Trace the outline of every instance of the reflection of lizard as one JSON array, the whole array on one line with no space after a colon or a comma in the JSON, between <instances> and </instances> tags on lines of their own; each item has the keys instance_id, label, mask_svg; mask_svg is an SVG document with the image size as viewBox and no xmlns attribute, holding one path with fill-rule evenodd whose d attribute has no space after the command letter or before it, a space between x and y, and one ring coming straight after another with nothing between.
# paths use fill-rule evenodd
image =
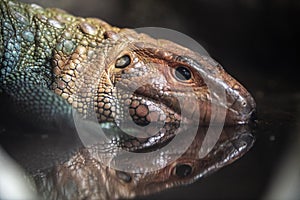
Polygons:
<instances>
[{"instance_id":1,"label":"reflection of lizard","mask_svg":"<svg viewBox=\"0 0 300 200\"><path fill-rule=\"evenodd\" d=\"M174 131L179 126L182 109L192 116L195 112L206 113L200 116L200 123L205 125L209 122L211 114L210 109L211 104L209 96L215 92L209 90L203 78L203 69L214 75L210 81L217 87L225 90L227 103L218 105L227 109L226 124L240 124L247 123L255 107L254 100L244 87L230 76L215 62L210 58L204 57L171 42L163 40L158 41L130 30L113 27L98 19L84 18L75 17L57 9L44 9L39 6L19 3L14 1L2 0L0 4L0 21L1 25L0 46L0 93L2 97L9 100L23 119L29 118L33 122L39 122L45 126L64 119L70 119L73 108L87 118L91 117L95 112L98 122L114 122L117 116L122 116L124 112L117 102L121 102L129 107L130 114L134 122L141 126L145 126L154 121L163 122L165 126L156 136L145 139L140 139L132 137L117 138L122 146L132 151L164 142L174 136ZM180 107L175 95L184 96L186 106ZM133 93L126 87L132 83L142 83ZM194 94L197 98L198 111L194 106L195 102L190 100ZM142 84L144 79L151 76L151 84ZM116 83L120 86L117 90ZM192 88L189 92L186 88Z\"/></svg>"},{"instance_id":2,"label":"reflection of lizard","mask_svg":"<svg viewBox=\"0 0 300 200\"><path fill-rule=\"evenodd\" d=\"M202 149L207 128L200 128L193 142L185 153L165 167L158 170L140 173L135 173L125 172L113 169L104 165L96 159L87 149L83 149L77 153L66 162L57 166L45 175L41 175L36 176L36 182L41 193L47 199L124 199L147 195L177 186L189 184L212 173L233 162L245 154L253 145L254 139L247 126L239 126L235 127L227 127L223 129L219 139L211 151L203 158L198 157ZM144 166L143 160L142 162L131 163L131 165L136 167L138 172L140 166ZM165 154L153 161L159 163L164 156L169 156L169 154ZM180 153L173 149L172 154Z\"/></svg>"}]
</instances>

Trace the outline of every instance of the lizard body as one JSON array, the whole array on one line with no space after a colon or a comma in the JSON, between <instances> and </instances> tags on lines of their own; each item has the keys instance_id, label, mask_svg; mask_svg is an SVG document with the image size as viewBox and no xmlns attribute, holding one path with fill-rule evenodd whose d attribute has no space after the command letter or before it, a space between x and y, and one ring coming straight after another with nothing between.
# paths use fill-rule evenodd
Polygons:
<instances>
[{"instance_id":1,"label":"lizard body","mask_svg":"<svg viewBox=\"0 0 300 200\"><path fill-rule=\"evenodd\" d=\"M59 9L45 9L33 4L26 4L14 1L4 0L0 2L0 95L11 103L16 109L19 116L47 126L61 121L66 122L71 119L73 109L86 119L96 118L98 123L116 123L123 118L125 111L121 105L128 105L131 119L139 126L146 126L151 122L164 123L164 128L155 135L145 139L131 136L112 135L112 140L129 151L140 151L152 146L164 144L174 137L174 132L180 125L181 109L193 117L197 113L203 113L197 119L201 125L208 125L211 115L211 104L209 96L213 95L214 91L210 91L204 77L203 68L214 75L207 78L217 87L225 90L227 103L218 105L227 111L225 123L231 125L247 123L255 107L254 100L245 88L233 78L216 62L212 58L200 55L188 49L166 40L158 40L131 30L114 27L99 19L75 17ZM89 172L96 173L98 165L94 165L94 160L89 158L83 150L60 168L80 168L84 162L85 176L90 176ZM88 191L82 190L77 198L93 197ZM181 108L175 96L182 96L187 104ZM136 192L129 194L119 194L114 198L135 196ZM190 100L192 96L196 96L198 108L194 106L195 102ZM56 181L60 180L59 168L54 176ZM99 185L93 185L95 190L102 194ZM52 189L59 195L65 192ZM101 169L96 176L104 176ZM127 176L121 173L119 177L126 179ZM194 124L193 120L187 119L189 123ZM73 196L63 197L73 199Z\"/></svg>"}]
</instances>

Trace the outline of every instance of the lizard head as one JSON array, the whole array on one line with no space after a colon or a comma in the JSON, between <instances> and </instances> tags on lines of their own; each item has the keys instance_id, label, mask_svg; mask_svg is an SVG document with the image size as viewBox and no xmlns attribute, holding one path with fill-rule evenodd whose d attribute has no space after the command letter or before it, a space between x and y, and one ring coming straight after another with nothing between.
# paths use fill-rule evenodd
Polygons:
<instances>
[{"instance_id":1,"label":"lizard head","mask_svg":"<svg viewBox=\"0 0 300 200\"><path fill-rule=\"evenodd\" d=\"M175 119L182 117L182 111L185 110L187 114L193 115L196 111L200 113L200 124L206 125L211 121L212 113L211 108L213 104L226 110L226 114L225 123L232 125L248 123L251 115L255 109L255 104L254 100L248 91L236 80L225 71L221 65L208 56L201 55L179 45L167 40L156 40L144 34L138 34L131 30L124 29L118 34L127 38L114 48L114 53L109 54L108 63L106 66L107 79L109 83L117 88L117 98L132 109L129 110L131 116L136 123L143 125L148 124L151 120L159 116L165 119L171 116ZM222 94L216 91L222 91L225 97L223 99L217 96ZM158 110L165 112L165 116Z\"/></svg>"}]
</instances>

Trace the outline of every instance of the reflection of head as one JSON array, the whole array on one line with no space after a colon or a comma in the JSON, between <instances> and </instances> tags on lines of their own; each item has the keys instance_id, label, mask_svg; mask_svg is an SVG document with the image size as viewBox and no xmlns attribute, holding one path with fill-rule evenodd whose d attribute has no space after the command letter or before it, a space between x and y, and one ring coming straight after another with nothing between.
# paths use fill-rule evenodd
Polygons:
<instances>
[{"instance_id":1,"label":"reflection of head","mask_svg":"<svg viewBox=\"0 0 300 200\"><path fill-rule=\"evenodd\" d=\"M253 145L254 139L247 126L240 126L238 127L228 127L224 128L216 144L210 152L204 157L199 156L203 150L203 145L207 132L207 128L200 128L197 133L195 139L184 154L178 153L176 148L162 154L155 162L159 163L166 157L173 154L179 154L179 158L171 162L166 166L160 169L154 171L153 170L133 173L114 169L102 164L101 160L97 160L87 149L81 151L68 162L56 169L59 171L52 174L58 174L59 181L53 180L58 184L57 187L71 184L73 188L77 188L77 191L83 191L88 185L88 195L103 199L125 199L153 193L176 186L190 183L211 173L231 163L245 154ZM138 162L129 163L138 170L144 166L143 159ZM66 187L65 194L74 195L78 194L67 193L70 187ZM81 163L74 169L73 163ZM102 192L92 193L92 191L106 191Z\"/></svg>"}]
</instances>

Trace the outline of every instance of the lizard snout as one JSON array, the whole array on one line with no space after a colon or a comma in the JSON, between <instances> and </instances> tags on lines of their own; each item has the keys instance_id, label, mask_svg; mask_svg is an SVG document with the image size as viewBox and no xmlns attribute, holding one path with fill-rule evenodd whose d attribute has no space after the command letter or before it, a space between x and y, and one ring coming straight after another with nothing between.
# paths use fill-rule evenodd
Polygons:
<instances>
[{"instance_id":1,"label":"lizard snout","mask_svg":"<svg viewBox=\"0 0 300 200\"><path fill-rule=\"evenodd\" d=\"M238 83L231 88L227 88L226 92L227 98L227 102L228 108L226 118L226 123L229 124L243 124L247 123L252 119L252 115L255 111L255 109L256 105L254 100L250 93L241 85Z\"/></svg>"}]
</instances>

